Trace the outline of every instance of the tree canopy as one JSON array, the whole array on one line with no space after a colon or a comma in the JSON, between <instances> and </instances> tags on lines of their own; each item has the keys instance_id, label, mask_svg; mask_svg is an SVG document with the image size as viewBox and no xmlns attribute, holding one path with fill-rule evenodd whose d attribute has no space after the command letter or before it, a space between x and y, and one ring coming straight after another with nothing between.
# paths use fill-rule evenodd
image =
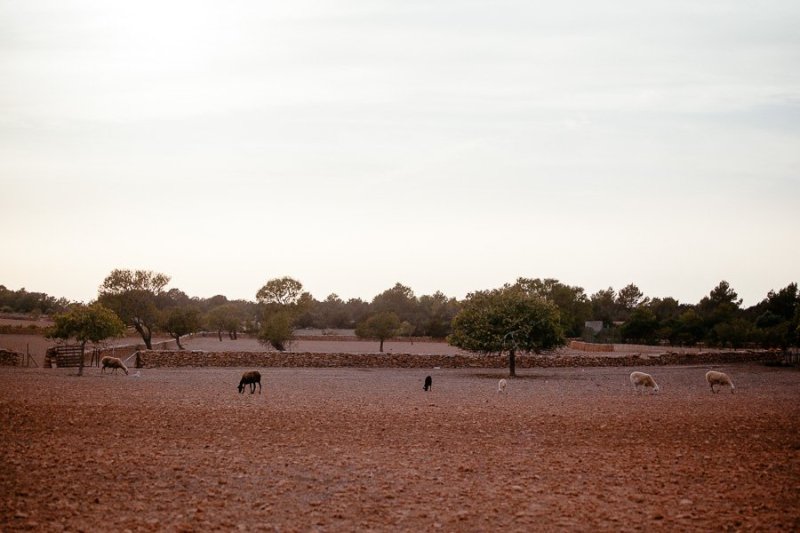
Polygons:
<instances>
[{"instance_id":1,"label":"tree canopy","mask_svg":"<svg viewBox=\"0 0 800 533\"><path fill-rule=\"evenodd\" d=\"M94 303L90 305L80 304L72 305L68 310L54 316L54 326L50 336L54 338L67 339L73 338L80 343L83 351L87 342L98 343L108 338L123 335L126 326L113 311L99 303ZM80 376L83 372L84 362L81 356L79 371Z\"/></svg>"},{"instance_id":2,"label":"tree canopy","mask_svg":"<svg viewBox=\"0 0 800 533\"><path fill-rule=\"evenodd\" d=\"M148 349L152 349L152 334L159 321L159 309L157 305L158 297L162 294L164 287L169 283L170 278L164 274L141 270L137 271L114 269L104 280L99 289L98 301L114 311L127 324L132 326L139 333Z\"/></svg>"},{"instance_id":3,"label":"tree canopy","mask_svg":"<svg viewBox=\"0 0 800 533\"><path fill-rule=\"evenodd\" d=\"M302 283L288 276L286 277L271 279L257 291L256 298L259 303L266 304L275 304L285 306L299 303L302 292Z\"/></svg>"},{"instance_id":4,"label":"tree canopy","mask_svg":"<svg viewBox=\"0 0 800 533\"><path fill-rule=\"evenodd\" d=\"M453 333L447 338L450 344L466 350L485 354L509 352L509 375L515 376L516 352L533 352L537 353L563 345L564 338L558 309L555 304L535 295L530 294L518 286L507 285L499 289L475 292L468 295L460 311L453 320Z\"/></svg>"},{"instance_id":5,"label":"tree canopy","mask_svg":"<svg viewBox=\"0 0 800 533\"><path fill-rule=\"evenodd\" d=\"M402 323L399 318L394 312L388 311L382 311L364 320L357 325L355 332L358 337L379 340L380 344L379 351L383 352L384 341L398 335L401 330Z\"/></svg>"},{"instance_id":6,"label":"tree canopy","mask_svg":"<svg viewBox=\"0 0 800 533\"><path fill-rule=\"evenodd\" d=\"M70 302L64 298L56 298L40 292L30 292L23 288L16 290L11 290L0 284L0 311L5 312L37 314L47 314L64 311L68 308Z\"/></svg>"},{"instance_id":7,"label":"tree canopy","mask_svg":"<svg viewBox=\"0 0 800 533\"><path fill-rule=\"evenodd\" d=\"M237 337L237 332L242 328L242 324L247 320L247 316L246 311L240 303L230 302L212 308L206 315L206 324L213 330L217 331L219 340L222 341L222 331L227 331L230 339L235 340Z\"/></svg>"},{"instance_id":8,"label":"tree canopy","mask_svg":"<svg viewBox=\"0 0 800 533\"><path fill-rule=\"evenodd\" d=\"M193 307L174 307L164 311L162 326L167 333L176 340L178 349L183 350L184 348L181 342L181 337L196 332L201 326L200 314L198 310Z\"/></svg>"},{"instance_id":9,"label":"tree canopy","mask_svg":"<svg viewBox=\"0 0 800 533\"><path fill-rule=\"evenodd\" d=\"M103 295L114 294L120 294L132 291L145 291L157 295L161 293L170 281L170 277L166 275L147 270L114 269L104 280L99 289L99 294Z\"/></svg>"},{"instance_id":10,"label":"tree canopy","mask_svg":"<svg viewBox=\"0 0 800 533\"><path fill-rule=\"evenodd\" d=\"M261 328L258 333L258 339L264 344L268 344L279 351L284 351L289 348L294 337L293 330L293 314L287 309L271 310L265 314Z\"/></svg>"},{"instance_id":11,"label":"tree canopy","mask_svg":"<svg viewBox=\"0 0 800 533\"><path fill-rule=\"evenodd\" d=\"M425 336L445 338L452 332L453 319L466 303L438 292L417 297L410 287L398 282L369 301L358 298L343 299L334 292L320 302L304 290L300 282L287 276L270 280L257 292L257 302L244 300L230 301L220 293L209 298L191 297L177 288L166 289L170 276L149 271L116 269L100 284L98 301L116 312L123 321L136 329L148 347L154 332L165 331L164 316L170 309L191 307L201 311L208 327L221 334L225 329L234 340L238 331L256 334L268 324L276 343L287 346L296 328L351 329L377 313L392 312L401 320L400 336ZM627 342L680 345L702 344L723 347L756 346L787 349L800 344L800 297L796 283L770 291L764 300L747 308L742 308L742 300L730 284L723 280L696 304L682 303L671 297L648 297L632 282L616 292L611 286L587 297L582 287L568 285L552 278L520 278L513 285L529 295L545 299L557 307L560 324L565 336L598 342ZM32 313L51 312L69 306L68 301L25 290L11 291L0 284L0 311ZM602 321L603 328L586 327L588 321ZM0 330L20 327L2 325ZM279 311L281 316L269 318Z\"/></svg>"},{"instance_id":12,"label":"tree canopy","mask_svg":"<svg viewBox=\"0 0 800 533\"><path fill-rule=\"evenodd\" d=\"M529 295L540 297L552 302L558 307L561 327L567 336L580 336L585 326L585 322L592 318L592 306L583 288L570 286L564 284L555 279L544 279L518 278L516 284Z\"/></svg>"},{"instance_id":13,"label":"tree canopy","mask_svg":"<svg viewBox=\"0 0 800 533\"><path fill-rule=\"evenodd\" d=\"M290 277L270 279L256 294L257 301L263 306L263 313L262 324L257 336L262 343L269 344L279 351L286 350L294 337L294 326L297 319L311 304L313 300L311 295L302 291L302 283Z\"/></svg>"}]
</instances>

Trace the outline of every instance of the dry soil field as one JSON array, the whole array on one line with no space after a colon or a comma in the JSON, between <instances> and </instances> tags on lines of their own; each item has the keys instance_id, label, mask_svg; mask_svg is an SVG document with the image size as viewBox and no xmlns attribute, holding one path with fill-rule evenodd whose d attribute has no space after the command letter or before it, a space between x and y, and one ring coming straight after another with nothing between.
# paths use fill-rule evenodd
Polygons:
<instances>
[{"instance_id":1,"label":"dry soil field","mask_svg":"<svg viewBox=\"0 0 800 533\"><path fill-rule=\"evenodd\" d=\"M636 395L627 381L628 368L527 370L510 384L506 396L495 392L502 371L369 369L263 369L264 394L237 394L236 385L243 369L143 369L140 377L103 374L90 367L84 377L74 377L74 369L0 369L0 531L208 531L212 530L319 531L485 531L800 530L800 371L756 365L725 366L736 382L737 393L711 394L703 380L705 367L650 367L663 389L659 395ZM433 392L421 391L425 374L433 375Z\"/></svg>"}]
</instances>

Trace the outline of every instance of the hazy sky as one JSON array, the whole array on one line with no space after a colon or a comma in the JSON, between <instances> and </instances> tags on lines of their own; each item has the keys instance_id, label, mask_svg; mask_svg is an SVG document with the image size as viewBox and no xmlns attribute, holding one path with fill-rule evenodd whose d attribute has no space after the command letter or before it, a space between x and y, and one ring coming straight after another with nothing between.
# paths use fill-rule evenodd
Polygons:
<instances>
[{"instance_id":1,"label":"hazy sky","mask_svg":"<svg viewBox=\"0 0 800 533\"><path fill-rule=\"evenodd\" d=\"M368 299L401 281L421 296L439 290L457 298L524 277L550 277L594 291L635 283L647 295L695 303L724 279L751 305L800 278L800 1L782 1L414 1L87 1L0 0L0 284L86 301L96 298L98 284L115 268L150 269L172 276L171 286L192 295L251 299L267 280L289 274L320 300L331 294Z\"/></svg>"}]
</instances>

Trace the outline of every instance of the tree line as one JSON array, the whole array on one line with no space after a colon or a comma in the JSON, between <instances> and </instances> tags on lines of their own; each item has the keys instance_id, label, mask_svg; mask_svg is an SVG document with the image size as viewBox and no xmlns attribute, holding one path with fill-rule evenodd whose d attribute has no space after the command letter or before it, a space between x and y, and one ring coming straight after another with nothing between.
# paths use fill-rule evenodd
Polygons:
<instances>
[{"instance_id":1,"label":"tree line","mask_svg":"<svg viewBox=\"0 0 800 533\"><path fill-rule=\"evenodd\" d=\"M63 311L71 304L66 298L58 298L39 292L30 292L23 288L16 290L11 290L0 284L0 312L7 313L16 313L32 315L48 315Z\"/></svg>"},{"instance_id":2,"label":"tree line","mask_svg":"<svg viewBox=\"0 0 800 533\"><path fill-rule=\"evenodd\" d=\"M253 335L277 349L286 349L297 328L353 329L358 336L381 340L399 336L423 336L459 342L457 316L479 300L488 306L492 291L476 291L459 301L440 292L417 297L410 287L397 283L368 301L357 298L344 300L334 293L319 301L303 289L302 283L290 277L270 279L255 293L255 301L229 299L222 295L205 298L190 297L178 288L168 288L170 276L152 271L118 269L111 272L100 285L95 303L113 311L125 325L134 329L149 348L154 331L167 333L178 341L186 334L203 330L234 339L241 333ZM699 344L722 347L754 346L785 349L797 345L800 337L800 297L796 283L769 293L756 305L744 308L736 291L723 280L696 304L681 303L672 297L647 298L635 284L630 284L617 291L610 287L589 295L581 287L564 284L557 279L521 278L494 291L496 297L509 291L527 298L546 302L553 308L545 314L557 324L560 338L581 338L588 341L695 346ZM9 290L0 285L0 308L14 312L51 312L68 309L67 302L43 294ZM514 331L512 319L503 335Z\"/></svg>"}]
</instances>

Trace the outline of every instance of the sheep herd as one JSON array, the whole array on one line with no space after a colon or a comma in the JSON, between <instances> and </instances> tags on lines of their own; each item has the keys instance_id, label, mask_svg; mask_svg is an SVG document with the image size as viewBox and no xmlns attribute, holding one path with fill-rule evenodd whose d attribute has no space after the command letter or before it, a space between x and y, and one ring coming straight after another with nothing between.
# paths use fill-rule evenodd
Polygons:
<instances>
[{"instance_id":1,"label":"sheep herd","mask_svg":"<svg viewBox=\"0 0 800 533\"><path fill-rule=\"evenodd\" d=\"M660 391L660 387L651 375L640 371L635 371L630 374L629 379L634 391L638 393L643 393L650 389L652 394ZM729 386L731 393L735 392L735 385L728 375L719 371L711 370L705 373L705 378L713 393L719 392L723 386ZM250 385L250 393L254 395L256 383L258 386L260 395L262 390L261 375L258 371L245 371L238 384L237 389L240 394L244 392L246 386ZM102 358L100 362L102 367L101 373L105 373L106 368L111 368L113 373L120 368L127 376L128 370L123 361L118 358L107 356ZM506 379L499 379L497 393L505 393L508 384ZM423 391L432 390L432 377L429 375L424 378ZM713 388L716 384L718 389Z\"/></svg>"},{"instance_id":2,"label":"sheep herd","mask_svg":"<svg viewBox=\"0 0 800 533\"><path fill-rule=\"evenodd\" d=\"M643 392L648 388L652 389L652 394L660 390L659 386L651 375L639 371L635 371L630 374L629 378L635 392ZM712 393L716 393L724 386L730 386L731 393L735 392L735 387L730 377L726 373L710 370L705 375L706 382L710 385ZM719 390L714 390L714 385L718 386Z\"/></svg>"},{"instance_id":3,"label":"sheep herd","mask_svg":"<svg viewBox=\"0 0 800 533\"><path fill-rule=\"evenodd\" d=\"M639 371L635 371L630 374L629 379L633 387L635 392L645 392L648 388L652 389L652 393L659 392L660 388L653 377L649 374ZM712 370L707 372L705 375L706 382L710 385L712 393L716 393L720 391L713 388L716 384L721 390L722 386L729 386L732 394L735 390L734 384L728 375L722 372ZM261 376L259 372L255 371L248 371L243 374L238 387L239 394L243 392L245 385L250 384L251 388L250 392L253 394L255 390L255 382L259 387L259 395L261 392ZM506 379L499 379L497 393L506 393L508 383ZM429 375L424 378L423 389L425 392L432 390L432 376Z\"/></svg>"}]
</instances>

